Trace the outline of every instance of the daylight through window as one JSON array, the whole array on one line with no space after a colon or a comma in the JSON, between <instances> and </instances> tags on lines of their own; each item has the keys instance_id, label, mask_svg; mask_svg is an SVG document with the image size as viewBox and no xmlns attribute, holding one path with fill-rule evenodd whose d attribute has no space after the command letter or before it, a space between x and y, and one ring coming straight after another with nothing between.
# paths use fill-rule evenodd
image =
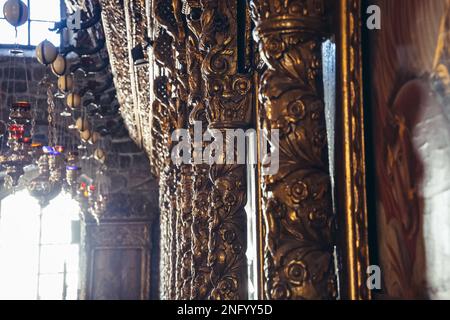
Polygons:
<instances>
[{"instance_id":1,"label":"daylight through window","mask_svg":"<svg viewBox=\"0 0 450 320\"><path fill-rule=\"evenodd\" d=\"M53 27L55 22L61 21L61 0L25 0L24 3L26 3L29 9L29 17L27 22L17 28L17 43L15 43L16 36L16 32L1 14L0 19L0 45L5 45L9 46L17 44L27 46L36 46L44 39L51 41L56 46L60 46L60 35L54 32L49 31L48 29ZM0 8L3 8L4 4L7 0L0 0Z\"/></svg>"}]
</instances>

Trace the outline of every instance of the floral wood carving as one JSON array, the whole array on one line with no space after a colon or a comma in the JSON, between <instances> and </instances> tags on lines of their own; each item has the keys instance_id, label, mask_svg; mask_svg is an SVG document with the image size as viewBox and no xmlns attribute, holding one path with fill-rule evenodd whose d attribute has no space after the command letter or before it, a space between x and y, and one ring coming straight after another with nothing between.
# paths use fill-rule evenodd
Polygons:
<instances>
[{"instance_id":1,"label":"floral wood carving","mask_svg":"<svg viewBox=\"0 0 450 320\"><path fill-rule=\"evenodd\" d=\"M203 11L201 16L202 32L200 38L200 48L206 51L206 55L202 65L202 72L206 87L206 107L209 129L219 129L224 133L226 129L246 128L250 125L252 109L251 78L250 74L240 74L237 67L238 59L237 35L239 31L237 23L237 9L238 1L234 0L220 1L201 1ZM246 216L244 208L246 201L246 167L242 165L213 164L210 169L210 177L212 184L212 191L210 195L209 220L209 243L208 264L211 269L210 278L212 289L209 295L209 299L245 299L247 295L246 230Z\"/></svg>"},{"instance_id":2,"label":"floral wood carving","mask_svg":"<svg viewBox=\"0 0 450 320\"><path fill-rule=\"evenodd\" d=\"M208 218L209 194L211 190L211 182L209 178L209 164L194 164L192 169L193 176L192 221L191 230L192 252L191 271L192 281L190 298L198 300L207 298L211 288L211 284L209 280L209 274L210 270L207 264L209 232L208 225ZM200 18L201 16L201 8L200 1L189 1L184 4L190 8L190 12L186 12L186 18L188 27L187 54L188 82L189 94L188 101L191 111L189 117L189 122L191 129L196 121L202 123L202 134L207 126L206 113L204 99L204 84L201 71L201 66L204 59L204 55L199 48L199 36L201 32Z\"/></svg>"},{"instance_id":3,"label":"floral wood carving","mask_svg":"<svg viewBox=\"0 0 450 320\"><path fill-rule=\"evenodd\" d=\"M128 46L124 46L123 39L127 39L127 26L126 19L124 15L124 2L117 0L108 1L101 0L102 10L102 18L108 52L110 57L111 68L114 76L114 84L117 90L117 97L120 105L121 113L124 118L126 126L132 139L140 146L140 131L134 110L133 89L132 91L133 83L130 72L130 59Z\"/></svg>"},{"instance_id":4,"label":"floral wood carving","mask_svg":"<svg viewBox=\"0 0 450 320\"><path fill-rule=\"evenodd\" d=\"M325 0L301 0L279 1L251 0L253 18L256 24L254 34L263 58L268 67L261 80L260 98L263 109L264 120L263 127L268 130L280 129L279 153L279 173L266 177L263 186L263 212L266 226L265 249L265 257L266 297L270 299L333 299L336 294L333 251L334 247L334 217L332 207L330 181L327 150L327 140L324 116L324 98L321 71L321 44L329 30L328 18L330 14Z\"/></svg>"}]
</instances>

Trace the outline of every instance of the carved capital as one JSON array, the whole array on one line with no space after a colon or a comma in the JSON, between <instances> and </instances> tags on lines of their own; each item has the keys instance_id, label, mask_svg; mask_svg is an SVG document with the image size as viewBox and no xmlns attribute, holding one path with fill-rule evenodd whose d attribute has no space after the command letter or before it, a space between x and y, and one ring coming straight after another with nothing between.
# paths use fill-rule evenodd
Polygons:
<instances>
[{"instance_id":1,"label":"carved capital","mask_svg":"<svg viewBox=\"0 0 450 320\"><path fill-rule=\"evenodd\" d=\"M222 130L248 127L251 121L252 109L252 78L250 74L238 73L238 32L246 32L239 28L237 19L238 11L238 0L217 1L203 0L202 6L200 48L206 51L206 55L202 65L202 74L206 85L205 94L207 117L209 124L209 129L217 128ZM246 201L247 184L246 179L246 167L242 165L227 165L213 164L210 168L210 174L212 189L209 198L210 204L209 211L209 242L208 265L211 269L210 278L212 289L209 295L209 299L245 299L247 294L246 227L246 216L244 208Z\"/></svg>"}]
</instances>

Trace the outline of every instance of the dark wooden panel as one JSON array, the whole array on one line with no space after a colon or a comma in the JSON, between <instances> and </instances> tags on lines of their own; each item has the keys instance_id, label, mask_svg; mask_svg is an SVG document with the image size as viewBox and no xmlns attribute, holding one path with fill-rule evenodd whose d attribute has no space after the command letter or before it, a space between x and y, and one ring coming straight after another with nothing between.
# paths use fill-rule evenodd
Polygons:
<instances>
[{"instance_id":1,"label":"dark wooden panel","mask_svg":"<svg viewBox=\"0 0 450 320\"><path fill-rule=\"evenodd\" d=\"M96 300L143 300L150 299L151 255L151 227L149 221L133 221L109 222L104 222L99 225L95 224L86 224L85 229L85 256L83 265L86 270L82 286L81 299Z\"/></svg>"},{"instance_id":2,"label":"dark wooden panel","mask_svg":"<svg viewBox=\"0 0 450 320\"><path fill-rule=\"evenodd\" d=\"M137 300L141 298L142 290L141 282L143 253L141 249L127 249L100 249L94 250L92 260L91 289L91 298L95 300Z\"/></svg>"}]
</instances>

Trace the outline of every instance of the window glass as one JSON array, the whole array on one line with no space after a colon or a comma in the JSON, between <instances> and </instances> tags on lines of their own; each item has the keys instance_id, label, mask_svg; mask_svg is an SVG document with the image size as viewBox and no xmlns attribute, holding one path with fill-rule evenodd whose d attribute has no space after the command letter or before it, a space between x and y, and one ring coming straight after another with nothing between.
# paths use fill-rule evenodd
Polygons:
<instances>
[{"instance_id":1,"label":"window glass","mask_svg":"<svg viewBox=\"0 0 450 320\"><path fill-rule=\"evenodd\" d=\"M30 20L52 21L55 22L59 21L61 16L61 9L59 0L30 0Z\"/></svg>"},{"instance_id":2,"label":"window glass","mask_svg":"<svg viewBox=\"0 0 450 320\"><path fill-rule=\"evenodd\" d=\"M15 35L15 28L10 25L5 19L0 19L0 44L12 45L15 44L16 40ZM28 24L25 24L17 28L17 43L23 45L27 45L28 43Z\"/></svg>"},{"instance_id":3,"label":"window glass","mask_svg":"<svg viewBox=\"0 0 450 320\"><path fill-rule=\"evenodd\" d=\"M4 18L3 13L3 6L6 0L0 0L1 15L0 16L0 44L9 45L14 45L14 44L35 46L45 39L49 40L56 46L60 46L60 34L47 30L54 27L54 23L61 20L61 0L30 0L29 2L25 1L23 2L29 4L29 17L28 21L17 29L17 42L16 37L15 28L8 23Z\"/></svg>"},{"instance_id":4,"label":"window glass","mask_svg":"<svg viewBox=\"0 0 450 320\"><path fill-rule=\"evenodd\" d=\"M0 212L0 262L0 299L77 299L78 287L79 257L79 245L71 243L74 238L72 224L79 219L79 206L68 194L62 193L52 201L42 211L36 199L30 196L27 190L17 192L1 201Z\"/></svg>"},{"instance_id":5,"label":"window glass","mask_svg":"<svg viewBox=\"0 0 450 320\"><path fill-rule=\"evenodd\" d=\"M46 39L53 43L57 48L60 44L60 34L55 33L48 30L48 29L53 27L54 23L50 22L46 22L30 21L30 45L35 46L41 42Z\"/></svg>"}]
</instances>

